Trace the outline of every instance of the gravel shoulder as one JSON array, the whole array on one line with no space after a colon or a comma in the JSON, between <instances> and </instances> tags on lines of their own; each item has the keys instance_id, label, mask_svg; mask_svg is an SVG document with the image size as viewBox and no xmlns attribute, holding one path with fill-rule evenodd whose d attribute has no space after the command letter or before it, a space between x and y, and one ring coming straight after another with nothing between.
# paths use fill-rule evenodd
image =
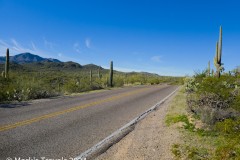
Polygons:
<instances>
[{"instance_id":1,"label":"gravel shoulder","mask_svg":"<svg viewBox=\"0 0 240 160\"><path fill-rule=\"evenodd\" d=\"M165 160L174 159L174 155L171 152L172 145L179 142L181 138L179 131L176 126L170 126L170 127L165 124L165 117L168 112L172 100L173 100L177 93L172 96L163 104L155 111L150 114L136 125L135 129L116 144L111 147L104 153L97 157L98 160L116 160L121 159L128 160L135 160L133 159L139 160L148 159Z\"/></svg>"}]
</instances>

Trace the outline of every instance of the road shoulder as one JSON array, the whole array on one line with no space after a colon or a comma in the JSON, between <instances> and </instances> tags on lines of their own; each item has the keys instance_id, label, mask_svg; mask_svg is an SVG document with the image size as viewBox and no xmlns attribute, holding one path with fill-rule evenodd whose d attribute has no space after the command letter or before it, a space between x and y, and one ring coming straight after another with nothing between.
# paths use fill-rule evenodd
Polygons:
<instances>
[{"instance_id":1,"label":"road shoulder","mask_svg":"<svg viewBox=\"0 0 240 160\"><path fill-rule=\"evenodd\" d=\"M111 147L104 153L96 159L103 160L108 159L112 160L121 159L161 159L173 159L173 155L171 152L172 145L180 141L180 135L179 131L176 126L167 126L165 122L165 118L167 114L172 101L176 95L176 93L171 97L155 111L150 114L143 120L136 125L135 129L116 144Z\"/></svg>"}]
</instances>

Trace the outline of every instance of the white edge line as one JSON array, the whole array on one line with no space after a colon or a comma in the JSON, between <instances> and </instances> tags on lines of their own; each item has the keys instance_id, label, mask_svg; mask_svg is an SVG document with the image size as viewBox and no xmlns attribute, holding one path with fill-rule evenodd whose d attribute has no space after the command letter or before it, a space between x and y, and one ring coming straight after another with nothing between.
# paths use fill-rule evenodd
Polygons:
<instances>
[{"instance_id":1,"label":"white edge line","mask_svg":"<svg viewBox=\"0 0 240 160\"><path fill-rule=\"evenodd\" d=\"M117 135L118 135L127 128L134 125L138 122L144 118L150 113L154 110L165 101L175 93L179 88L179 87L171 93L162 100L157 103L149 109L147 110L137 117L133 119L133 120L126 124L122 127L114 132L110 135L95 145L89 149L82 153L73 160L85 160L89 157L95 152L100 149L105 144L109 142Z\"/></svg>"}]
</instances>

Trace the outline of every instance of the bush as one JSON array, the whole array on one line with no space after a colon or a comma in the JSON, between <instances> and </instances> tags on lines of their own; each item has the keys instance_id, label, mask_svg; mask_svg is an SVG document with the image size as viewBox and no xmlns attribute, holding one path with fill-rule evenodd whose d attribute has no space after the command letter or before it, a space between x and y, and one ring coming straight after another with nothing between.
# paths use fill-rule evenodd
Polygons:
<instances>
[{"instance_id":1,"label":"bush","mask_svg":"<svg viewBox=\"0 0 240 160\"><path fill-rule=\"evenodd\" d=\"M172 116L167 115L166 120L167 121L165 121L167 125L170 125L175 123L182 122L184 123L184 128L189 130L192 131L193 131L195 127L194 126L191 122L190 124L188 117L185 115L174 115L176 116L172 115Z\"/></svg>"},{"instance_id":2,"label":"bush","mask_svg":"<svg viewBox=\"0 0 240 160\"><path fill-rule=\"evenodd\" d=\"M236 77L228 76L223 76L220 78L210 77L206 77L202 76L196 76L195 78L191 78L185 79L185 87L187 95L187 102L189 110L200 117L202 121L208 124L212 125L219 121L223 121L225 119L230 118L234 118L239 116L240 101L239 86L239 81Z\"/></svg>"},{"instance_id":3,"label":"bush","mask_svg":"<svg viewBox=\"0 0 240 160\"><path fill-rule=\"evenodd\" d=\"M122 87L124 84L124 80L121 78L119 77L113 80L115 81L113 83L115 87Z\"/></svg>"},{"instance_id":4,"label":"bush","mask_svg":"<svg viewBox=\"0 0 240 160\"><path fill-rule=\"evenodd\" d=\"M235 78L230 76L222 76L221 78L211 77L207 77L202 79L201 83L199 85L197 90L197 94L211 93L215 94L224 99L227 99L231 97L232 96L232 92L235 88L236 82Z\"/></svg>"},{"instance_id":5,"label":"bush","mask_svg":"<svg viewBox=\"0 0 240 160\"><path fill-rule=\"evenodd\" d=\"M217 148L215 152L215 154L214 159L219 160L238 160L240 157L240 151L239 147L236 147L238 146L231 144L227 144L229 145L225 145L218 147Z\"/></svg>"},{"instance_id":6,"label":"bush","mask_svg":"<svg viewBox=\"0 0 240 160\"><path fill-rule=\"evenodd\" d=\"M98 72L93 71L92 79L92 83L90 83L89 70L60 70L56 70L55 66L45 66L39 65L36 70L32 70L29 68L19 70L15 70L18 68L11 68L11 72L10 77L8 80L0 76L0 102L7 101L12 101L16 100L19 101L32 99L45 98L62 94L80 93L81 92L100 89L108 87L108 82L109 76L108 71L104 70L101 73L100 79L96 73ZM148 84L151 80L152 84L158 84L161 82L165 82L169 83L172 82L177 83L183 79L180 77L161 77L157 75L151 75L143 73L128 73L114 72L114 87L121 87L128 83L137 84ZM0 69L4 69L4 65L0 65Z\"/></svg>"},{"instance_id":7,"label":"bush","mask_svg":"<svg viewBox=\"0 0 240 160\"><path fill-rule=\"evenodd\" d=\"M197 91L197 88L199 85L200 84L196 82L195 78L187 77L184 79L185 87L185 91L189 94Z\"/></svg>"},{"instance_id":8,"label":"bush","mask_svg":"<svg viewBox=\"0 0 240 160\"><path fill-rule=\"evenodd\" d=\"M219 132L226 134L234 134L239 135L240 133L240 119L235 120L233 119L226 119L222 122L218 122L215 124L215 128L214 129Z\"/></svg>"}]
</instances>

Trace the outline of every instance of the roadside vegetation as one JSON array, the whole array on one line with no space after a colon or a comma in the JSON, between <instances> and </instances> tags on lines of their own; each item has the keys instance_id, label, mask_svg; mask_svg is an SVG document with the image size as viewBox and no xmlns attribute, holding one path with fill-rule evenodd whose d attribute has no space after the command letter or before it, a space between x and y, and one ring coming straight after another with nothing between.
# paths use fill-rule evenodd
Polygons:
<instances>
[{"instance_id":1,"label":"roadside vegetation","mask_svg":"<svg viewBox=\"0 0 240 160\"><path fill-rule=\"evenodd\" d=\"M75 63L70 64L65 63L64 66L60 66L59 67L60 63L52 62L46 62L42 63L32 63L23 65L11 63L9 65L9 73L6 77L4 70L5 64L0 64L0 70L2 74L0 77L0 102L17 101L23 101L33 99L46 98L61 95L67 95L75 93L79 93L89 91L103 89L108 89L112 87L119 87L135 85L151 85L164 83L175 84L179 84L183 83L183 77L175 77L161 76L153 74L132 72L128 73L113 71L112 84L110 84L110 70L104 69L95 65L90 65L83 68L76 68Z\"/></svg>"},{"instance_id":2,"label":"roadside vegetation","mask_svg":"<svg viewBox=\"0 0 240 160\"><path fill-rule=\"evenodd\" d=\"M170 110L166 118L166 125L177 125L182 133L182 142L174 144L171 151L175 156L176 159L188 159L231 160L240 160L240 67L237 68L227 73L223 73L224 69L222 62L221 64L222 38L222 29L220 26L220 31L219 40L216 46L216 54L214 58L214 64L216 68L216 71L212 70L212 74L210 71L210 62L208 63L208 67L205 71L196 73L193 77L186 77L184 81L184 86L173 102L174 107L170 107Z\"/></svg>"},{"instance_id":3,"label":"roadside vegetation","mask_svg":"<svg viewBox=\"0 0 240 160\"><path fill-rule=\"evenodd\" d=\"M221 78L204 76L206 74L196 74L194 77L185 79L185 85L176 97L170 110L166 118L166 125L177 125L182 133L183 139L181 143L177 143L172 146L172 152L175 156L176 159L214 159L219 160L240 159L240 86L240 74L232 75L222 75Z\"/></svg>"}]
</instances>

